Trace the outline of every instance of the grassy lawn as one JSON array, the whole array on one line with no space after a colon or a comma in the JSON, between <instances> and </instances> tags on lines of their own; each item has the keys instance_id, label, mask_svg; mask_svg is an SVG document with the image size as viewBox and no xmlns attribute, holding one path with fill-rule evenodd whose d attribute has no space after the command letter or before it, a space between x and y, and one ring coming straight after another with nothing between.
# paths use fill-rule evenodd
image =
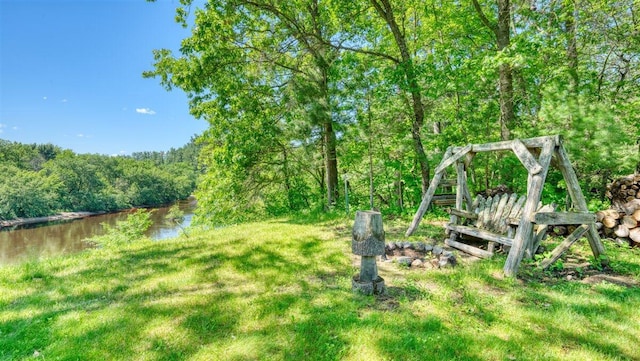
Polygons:
<instances>
[{"instance_id":1,"label":"grassy lawn","mask_svg":"<svg viewBox=\"0 0 640 361\"><path fill-rule=\"evenodd\" d=\"M287 218L206 231L191 230L190 236L160 242L142 241L115 249L92 250L80 254L0 268L0 360L40 359L45 360L578 360L640 360L640 288L622 283L580 281L594 271L589 266L576 268L570 281L564 273L543 273L534 271L532 265L523 265L519 279L504 279L501 275L504 256L487 261L462 263L453 269L410 269L387 263L380 268L390 292L385 296L362 296L351 292L351 277L356 273L350 247L351 219L311 223ZM607 244L614 274L634 282L640 281L640 250L621 249ZM398 239L408 223L384 220L388 240ZM588 247L582 239L567 257L588 261ZM441 227L423 225L417 238L441 237Z\"/></svg>"}]
</instances>

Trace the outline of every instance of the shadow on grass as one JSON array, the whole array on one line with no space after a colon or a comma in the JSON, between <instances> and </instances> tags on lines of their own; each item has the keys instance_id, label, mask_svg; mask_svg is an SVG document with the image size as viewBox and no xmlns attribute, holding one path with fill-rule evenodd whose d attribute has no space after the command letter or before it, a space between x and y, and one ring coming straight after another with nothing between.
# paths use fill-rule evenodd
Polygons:
<instances>
[{"instance_id":1,"label":"shadow on grass","mask_svg":"<svg viewBox=\"0 0 640 361\"><path fill-rule=\"evenodd\" d=\"M593 354L615 359L633 359L632 346L627 349L598 335L623 332L618 326L627 314L620 314L619 303L639 304L639 290L618 287L577 285L558 289L494 279L487 275L494 263L441 272L413 273L413 280L435 282L444 292L436 295L412 282L391 284L386 298L362 296L351 292L351 277L354 271L343 244L303 233L299 224L283 223L282 235L271 235L256 239L249 229L243 234L218 240L204 236L185 242L150 243L131 248L97 254L58 274L45 267L20 272L41 277L16 277L16 290L21 295L3 301L0 322L0 360L27 359L36 352L48 359L143 359L166 360L204 359L245 360L251 359L302 360L376 359L433 360L538 359L562 360L562 356L540 356L547 348L588 347ZM595 329L578 329L562 321L568 312L574 325L583 320ZM630 343L635 334L630 333L622 339ZM572 292L584 297L573 299ZM514 294L518 300L509 303Z\"/></svg>"}]
</instances>

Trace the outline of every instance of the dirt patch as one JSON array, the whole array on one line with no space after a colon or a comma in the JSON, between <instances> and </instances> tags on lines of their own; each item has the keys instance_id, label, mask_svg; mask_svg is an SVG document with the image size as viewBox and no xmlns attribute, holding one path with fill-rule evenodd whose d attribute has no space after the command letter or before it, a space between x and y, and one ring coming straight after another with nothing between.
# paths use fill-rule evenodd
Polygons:
<instances>
[{"instance_id":1,"label":"dirt patch","mask_svg":"<svg viewBox=\"0 0 640 361\"><path fill-rule=\"evenodd\" d=\"M581 280L582 283L591 285L606 282L630 288L631 287L639 287L640 283L628 277L619 275L609 274L600 273L600 274L591 275Z\"/></svg>"},{"instance_id":2,"label":"dirt patch","mask_svg":"<svg viewBox=\"0 0 640 361\"><path fill-rule=\"evenodd\" d=\"M552 284L562 281L571 281L591 285L606 282L626 287L640 287L640 283L631 277L618 274L608 267L597 267L593 265L585 259L579 256L570 256L565 259L561 266L553 265L548 269L543 271L534 268L534 265L529 265L529 272L522 272L522 278L524 282L534 281Z\"/></svg>"}]
</instances>

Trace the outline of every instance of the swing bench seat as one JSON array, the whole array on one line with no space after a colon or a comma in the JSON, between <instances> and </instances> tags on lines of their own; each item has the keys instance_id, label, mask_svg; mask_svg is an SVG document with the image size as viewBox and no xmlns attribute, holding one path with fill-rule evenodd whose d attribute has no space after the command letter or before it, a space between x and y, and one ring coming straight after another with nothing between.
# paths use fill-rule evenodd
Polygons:
<instances>
[{"instance_id":1,"label":"swing bench seat","mask_svg":"<svg viewBox=\"0 0 640 361\"><path fill-rule=\"evenodd\" d=\"M560 245L556 246L549 257L541 262L540 267L547 267L572 246L582 235L586 236L594 256L603 266L609 262L595 225L595 215L589 212L576 175L560 136L556 135L524 139L517 139L481 144L468 144L462 147L448 147L434 174L410 225L405 234L409 236L413 234L432 201L436 191L448 167L455 165L456 171L456 197L455 208L451 210L451 219L447 227L449 238L445 243L468 253L482 257L492 257L496 242L510 248L503 268L505 275L511 277L516 275L520 263L524 256L531 258L546 234L548 225L578 225L575 229ZM469 192L466 169L478 152L512 151L527 171L527 198L512 195L473 200ZM540 207L539 203L549 168L553 159L554 165L563 175L574 209L569 212L555 212L553 206ZM465 236L483 240L488 242L486 250L463 243Z\"/></svg>"},{"instance_id":2,"label":"swing bench seat","mask_svg":"<svg viewBox=\"0 0 640 361\"><path fill-rule=\"evenodd\" d=\"M472 205L472 211L467 211L454 208L448 210L452 217L446 228L449 233L449 238L444 242L450 246L456 248L478 257L485 258L492 257L495 243L508 247L512 246L516 228L519 224L523 208L526 201L526 196L519 196L516 193L484 198L481 194L477 196ZM537 224L534 230L534 240L533 253L540 243L546 235L547 224ZM478 239L489 242L485 250L462 242L464 236L477 240ZM553 212L555 207L551 205L539 206L538 212Z\"/></svg>"}]
</instances>

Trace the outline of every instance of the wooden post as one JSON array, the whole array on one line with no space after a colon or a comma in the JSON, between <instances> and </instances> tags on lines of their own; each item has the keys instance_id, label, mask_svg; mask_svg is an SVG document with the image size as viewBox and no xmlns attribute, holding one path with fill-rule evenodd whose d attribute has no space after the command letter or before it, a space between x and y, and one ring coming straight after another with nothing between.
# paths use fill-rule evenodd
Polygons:
<instances>
[{"instance_id":1,"label":"wooden post","mask_svg":"<svg viewBox=\"0 0 640 361\"><path fill-rule=\"evenodd\" d=\"M352 278L352 289L368 295L385 293L386 289L383 279L378 275L377 265L375 256L383 255L385 251L385 234L383 228L381 213L373 211L357 211L352 234L352 252L357 255L361 255L361 264L360 273Z\"/></svg>"},{"instance_id":2,"label":"wooden post","mask_svg":"<svg viewBox=\"0 0 640 361\"><path fill-rule=\"evenodd\" d=\"M570 246L583 236L587 231L589 227L588 225L581 225L569 236L558 246L553 250L549 258L545 259L541 262L539 267L543 269L547 268L559 258L560 258L562 254L568 250Z\"/></svg>"},{"instance_id":3,"label":"wooden post","mask_svg":"<svg viewBox=\"0 0 640 361\"><path fill-rule=\"evenodd\" d=\"M533 230L532 216L536 210L541 197L543 187L551 160L555 148L557 144L554 138L546 138L538 162L542 167L541 171L534 175L529 172L528 181L527 199L523 208L519 225L506 261L503 270L506 276L512 277L516 274L520 263L527 249L529 249L530 243L534 241L532 236Z\"/></svg>"},{"instance_id":4,"label":"wooden post","mask_svg":"<svg viewBox=\"0 0 640 361\"><path fill-rule=\"evenodd\" d=\"M570 162L567 154L560 139L558 148L556 153L558 162L558 166L564 178L568 192L574 204L578 209L579 211L588 212L587 204L579 184L578 179ZM595 223L590 223L586 236L588 240L595 259L600 261L602 265L607 265L609 261L606 255L605 250L597 231Z\"/></svg>"},{"instance_id":5,"label":"wooden post","mask_svg":"<svg viewBox=\"0 0 640 361\"><path fill-rule=\"evenodd\" d=\"M430 183L429 187L427 191L424 195L420 205L414 217L410 226L404 235L408 237L413 234L417 228L432 199L436 189L442 178L444 171L445 167L441 167L448 162L449 157L451 156L452 152L450 146L445 153L443 159L437 169L442 169L440 171L436 170L435 174Z\"/></svg>"},{"instance_id":6,"label":"wooden post","mask_svg":"<svg viewBox=\"0 0 640 361\"><path fill-rule=\"evenodd\" d=\"M457 174L456 197L455 205L455 209L462 211L462 207L464 203L465 197L464 187L466 186L466 174L464 170L464 163L459 161L456 165ZM458 217L455 212L452 212L450 216L450 224L458 224ZM468 210L471 207L467 207Z\"/></svg>"}]
</instances>

